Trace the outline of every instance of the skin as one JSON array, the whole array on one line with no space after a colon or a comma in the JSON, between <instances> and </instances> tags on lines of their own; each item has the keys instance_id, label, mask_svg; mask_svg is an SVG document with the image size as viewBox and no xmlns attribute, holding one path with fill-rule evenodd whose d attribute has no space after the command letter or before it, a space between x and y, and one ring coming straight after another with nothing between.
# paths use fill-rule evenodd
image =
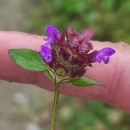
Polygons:
<instances>
[{"instance_id":1,"label":"skin","mask_svg":"<svg viewBox=\"0 0 130 130\"><path fill-rule=\"evenodd\" d=\"M110 61L107 65L103 63L93 63L93 67L92 68L88 67L86 72L85 75L105 85L106 87L93 86L85 87L79 87L71 85L66 85L61 87L61 93L68 94L73 96L77 96L86 99L94 99L99 100L112 105L121 109L126 112L130 112L130 46L125 43L122 42L113 44L109 42L106 42L92 41L93 47L94 45L94 50L97 49L101 49L104 47L111 47L116 50L116 53L112 56L110 57ZM37 72L26 70L16 65L11 59L8 54L8 50L11 49L15 48L20 49L22 48L31 49L35 50L40 51L40 46L44 43L43 36L41 36L30 34L18 32L10 32L0 31L0 78L7 81L23 83L29 84L33 84L42 88L52 91L54 90L53 83L53 82L48 79L43 73L44 72Z\"/></svg>"}]
</instances>

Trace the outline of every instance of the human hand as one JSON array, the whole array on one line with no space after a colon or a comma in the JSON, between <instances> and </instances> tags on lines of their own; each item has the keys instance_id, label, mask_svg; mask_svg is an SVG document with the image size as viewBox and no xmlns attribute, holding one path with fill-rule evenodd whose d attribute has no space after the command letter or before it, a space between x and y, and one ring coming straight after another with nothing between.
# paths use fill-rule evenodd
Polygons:
<instances>
[{"instance_id":1,"label":"human hand","mask_svg":"<svg viewBox=\"0 0 130 130\"><path fill-rule=\"evenodd\" d=\"M93 86L85 87L79 87L71 85L66 85L62 87L61 88L61 92L65 94L73 95L74 96L78 96L82 98L89 98L103 101L119 108L127 112L130 112L130 101L129 103L130 97L130 46L124 43L113 44L109 42L103 42L93 41L92 44L94 45L94 49L100 49L104 47L111 47L115 49L116 50L116 54L111 57L109 64L105 65L101 63L94 63L92 68L88 67L88 69L85 74L87 76L105 85L106 87ZM45 76L43 72L37 72L26 70L16 65L11 59L8 54L8 50L13 48L26 48L35 50L39 51L42 44L44 44L43 36L40 36L29 34L17 32L5 32L1 31L0 34L0 78L6 80L13 82L27 83L36 85L49 90L54 90L53 83Z\"/></svg>"}]
</instances>

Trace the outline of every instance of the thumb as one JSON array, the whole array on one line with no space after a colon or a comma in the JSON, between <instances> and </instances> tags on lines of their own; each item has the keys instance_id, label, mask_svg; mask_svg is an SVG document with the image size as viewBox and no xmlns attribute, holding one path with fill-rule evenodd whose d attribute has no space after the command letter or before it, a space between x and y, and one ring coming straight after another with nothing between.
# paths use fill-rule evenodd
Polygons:
<instances>
[{"instance_id":1,"label":"thumb","mask_svg":"<svg viewBox=\"0 0 130 130\"><path fill-rule=\"evenodd\" d=\"M130 104L129 99L130 101L130 46L124 43L113 44L113 43L108 42L104 42L92 41L92 43L94 47L94 49L100 49L104 47L111 47L115 49L116 53L110 58L110 62L106 65L102 63L94 63L92 68L88 67L85 76L86 76L104 84L106 87L93 86L87 87L79 87L71 85L66 85L62 87L61 88L61 92L65 94L73 95L74 96L78 96L82 98L88 98L100 100L105 102L122 109L125 111L130 112ZM40 72L34 72L26 70L16 65L10 58L8 54L8 50L14 48L26 48L30 49L39 50L40 49L40 45L44 44L43 38L40 36L30 34L15 32L2 32L1 30L0 35L0 60L1 58L0 65L0 78L6 80L16 82L29 83L34 84L43 88L50 90L54 90L53 83L45 76Z\"/></svg>"}]
</instances>

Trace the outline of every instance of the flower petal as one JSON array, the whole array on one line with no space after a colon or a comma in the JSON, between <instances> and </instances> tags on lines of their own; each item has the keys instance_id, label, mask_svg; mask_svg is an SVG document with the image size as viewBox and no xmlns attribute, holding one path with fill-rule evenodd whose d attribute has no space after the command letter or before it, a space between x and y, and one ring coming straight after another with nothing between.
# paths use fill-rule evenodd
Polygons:
<instances>
[{"instance_id":1,"label":"flower petal","mask_svg":"<svg viewBox=\"0 0 130 130\"><path fill-rule=\"evenodd\" d=\"M81 33L80 36L80 40L82 39L86 39L84 40L87 41L91 40L92 36L93 38L94 32L92 29L88 28L84 30L85 31Z\"/></svg>"},{"instance_id":2,"label":"flower petal","mask_svg":"<svg viewBox=\"0 0 130 130\"><path fill-rule=\"evenodd\" d=\"M96 61L100 63L101 63L102 57L102 55L98 54L96 57Z\"/></svg>"},{"instance_id":3,"label":"flower petal","mask_svg":"<svg viewBox=\"0 0 130 130\"><path fill-rule=\"evenodd\" d=\"M50 63L52 60L52 56L51 51L49 47L42 45L44 46L41 46L42 51L39 52L39 55L44 59L46 63Z\"/></svg>"},{"instance_id":4,"label":"flower petal","mask_svg":"<svg viewBox=\"0 0 130 130\"><path fill-rule=\"evenodd\" d=\"M96 61L100 63L102 60L106 65L109 61L109 56L113 55L115 52L115 50L111 48L104 48L100 50L96 53L95 60Z\"/></svg>"},{"instance_id":5,"label":"flower petal","mask_svg":"<svg viewBox=\"0 0 130 130\"><path fill-rule=\"evenodd\" d=\"M60 39L60 35L58 30L55 26L51 25L48 25L46 29L46 34L49 36L44 40L51 43L54 43L55 41L55 37L59 39Z\"/></svg>"},{"instance_id":6,"label":"flower petal","mask_svg":"<svg viewBox=\"0 0 130 130\"><path fill-rule=\"evenodd\" d=\"M105 64L108 64L109 60L109 57L108 56L104 56L103 58L102 56L102 60L103 60Z\"/></svg>"},{"instance_id":7,"label":"flower petal","mask_svg":"<svg viewBox=\"0 0 130 130\"><path fill-rule=\"evenodd\" d=\"M110 56L114 54L115 52L115 50L111 48L104 48L100 50L99 53L101 53L105 56Z\"/></svg>"}]
</instances>

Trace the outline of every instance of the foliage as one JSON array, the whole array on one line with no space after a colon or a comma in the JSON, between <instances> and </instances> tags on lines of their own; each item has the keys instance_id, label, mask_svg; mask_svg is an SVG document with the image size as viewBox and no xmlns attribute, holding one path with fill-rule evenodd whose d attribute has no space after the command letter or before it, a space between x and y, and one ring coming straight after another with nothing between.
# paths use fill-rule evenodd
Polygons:
<instances>
[{"instance_id":1,"label":"foliage","mask_svg":"<svg viewBox=\"0 0 130 130\"><path fill-rule=\"evenodd\" d=\"M43 71L47 70L47 69L43 60L39 55L38 52L30 49L10 49L9 52L10 56L16 63L17 64L21 66L26 69L38 71Z\"/></svg>"},{"instance_id":2,"label":"foliage","mask_svg":"<svg viewBox=\"0 0 130 130\"><path fill-rule=\"evenodd\" d=\"M102 85L96 81L88 78L84 76L83 76L79 78L71 81L72 84L76 86L80 86L84 87L92 85L95 85L104 86Z\"/></svg>"},{"instance_id":3,"label":"foliage","mask_svg":"<svg viewBox=\"0 0 130 130\"><path fill-rule=\"evenodd\" d=\"M70 25L76 29L77 31L81 31L82 29L86 27L90 27L94 29L95 33L96 33L94 37L96 40L105 41L111 41L115 42L120 41L124 41L130 43L130 36L129 38L130 30L130 25L129 27L130 19L130 10L129 6L130 2L129 0L122 1L124 0L104 0L106 1L100 0L101 1L95 0L83 0L79 2L78 0L64 0L66 1L58 0L38 0L34 2L36 5L33 11L31 10L30 16L28 21L26 24L28 29L32 32L41 34L44 32L46 25L51 24L52 24L56 26L61 30L65 30L66 26Z\"/></svg>"}]
</instances>

